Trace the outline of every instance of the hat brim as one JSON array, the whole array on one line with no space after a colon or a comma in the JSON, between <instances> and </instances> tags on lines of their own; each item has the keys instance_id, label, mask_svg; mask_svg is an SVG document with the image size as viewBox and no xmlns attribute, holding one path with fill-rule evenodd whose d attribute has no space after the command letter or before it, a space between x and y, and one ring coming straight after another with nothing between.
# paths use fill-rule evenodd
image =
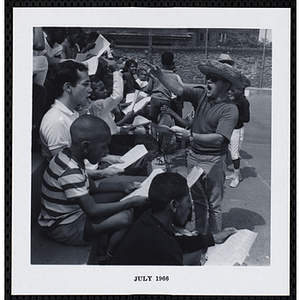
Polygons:
<instances>
[{"instance_id":1,"label":"hat brim","mask_svg":"<svg viewBox=\"0 0 300 300\"><path fill-rule=\"evenodd\" d=\"M216 67L211 65L199 65L198 67L201 72L206 75L213 74L218 75L218 76L223 78L228 81L234 86L237 88L243 88L245 87L243 83L238 79L236 77L232 76L228 73L224 71L223 71ZM232 68L231 65L230 67Z\"/></svg>"},{"instance_id":2,"label":"hat brim","mask_svg":"<svg viewBox=\"0 0 300 300\"><path fill-rule=\"evenodd\" d=\"M226 63L232 66L233 64L234 66L235 61L231 59L219 59L221 60L217 60L222 63Z\"/></svg>"}]
</instances>

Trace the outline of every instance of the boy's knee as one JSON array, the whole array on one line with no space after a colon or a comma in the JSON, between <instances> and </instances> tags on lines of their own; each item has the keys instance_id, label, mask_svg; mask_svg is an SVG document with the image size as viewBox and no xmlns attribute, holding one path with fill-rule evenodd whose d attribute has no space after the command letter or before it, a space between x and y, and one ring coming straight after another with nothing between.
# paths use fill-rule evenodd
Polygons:
<instances>
[{"instance_id":1,"label":"boy's knee","mask_svg":"<svg viewBox=\"0 0 300 300\"><path fill-rule=\"evenodd\" d=\"M121 224L123 228L128 228L132 226L134 222L134 217L131 211L127 210L121 212L122 216L121 214Z\"/></svg>"}]
</instances>

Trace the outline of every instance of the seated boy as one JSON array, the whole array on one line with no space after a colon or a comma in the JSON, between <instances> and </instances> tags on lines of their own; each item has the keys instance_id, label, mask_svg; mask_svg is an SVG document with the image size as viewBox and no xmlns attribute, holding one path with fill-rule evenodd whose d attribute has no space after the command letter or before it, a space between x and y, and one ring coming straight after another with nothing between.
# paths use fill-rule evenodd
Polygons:
<instances>
[{"instance_id":1,"label":"seated boy","mask_svg":"<svg viewBox=\"0 0 300 300\"><path fill-rule=\"evenodd\" d=\"M111 264L122 265L183 265L183 253L193 252L224 241L227 237L236 232L235 228L228 228L216 234L199 235L189 236L175 236L172 230L173 224L182 227L186 225L188 218L191 214L192 206L186 179L178 173L165 172L157 175L153 180L150 186L149 193L149 198L151 210L147 212L137 220L117 249Z\"/></svg>"},{"instance_id":2,"label":"seated boy","mask_svg":"<svg viewBox=\"0 0 300 300\"><path fill-rule=\"evenodd\" d=\"M111 257L114 253L116 248L127 232L133 222L133 214L127 209L138 206L143 205L146 200L145 197L133 197L126 201L111 203L102 203L106 201L101 198L101 192L112 191L129 193L140 185L134 182L128 183L111 184L98 181L97 184L88 178L84 164L84 159L88 159L92 163L98 162L101 158L107 154L108 144L110 140L110 131L108 125L102 120L94 116L84 115L75 120L72 124L70 129L72 142L70 148L66 148L55 156L50 162L44 174L42 187L41 210L38 221L40 225L47 230L49 236L58 242L73 245L84 245L88 243L93 239L108 233L110 238L107 250L107 255Z\"/></svg>"}]
</instances>

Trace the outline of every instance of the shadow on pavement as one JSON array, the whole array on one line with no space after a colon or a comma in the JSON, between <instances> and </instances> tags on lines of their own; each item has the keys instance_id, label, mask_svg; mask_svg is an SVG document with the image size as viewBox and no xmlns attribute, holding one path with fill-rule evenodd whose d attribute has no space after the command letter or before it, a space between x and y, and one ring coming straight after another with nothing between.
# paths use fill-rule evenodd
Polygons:
<instances>
[{"instance_id":1,"label":"shadow on pavement","mask_svg":"<svg viewBox=\"0 0 300 300\"><path fill-rule=\"evenodd\" d=\"M245 179L251 177L257 177L257 173L254 167L243 167L245 168L241 168L240 170L242 178Z\"/></svg>"},{"instance_id":2,"label":"shadow on pavement","mask_svg":"<svg viewBox=\"0 0 300 300\"><path fill-rule=\"evenodd\" d=\"M228 213L224 213L222 214L223 224L223 228L229 227L233 227L239 230L240 229L245 229L254 230L254 227L258 225L265 225L266 223L264 219L258 214L252 211L247 210L239 208L232 208Z\"/></svg>"},{"instance_id":3,"label":"shadow on pavement","mask_svg":"<svg viewBox=\"0 0 300 300\"><path fill-rule=\"evenodd\" d=\"M245 168L241 168L240 171L242 178L245 179L251 177L257 177L257 173L254 167L243 167ZM232 173L234 171L233 166L232 167L227 169L226 176L227 174L228 173Z\"/></svg>"},{"instance_id":4,"label":"shadow on pavement","mask_svg":"<svg viewBox=\"0 0 300 300\"><path fill-rule=\"evenodd\" d=\"M245 151L244 150L240 150L240 155L242 159L252 159L253 157L253 156L249 154Z\"/></svg>"}]
</instances>

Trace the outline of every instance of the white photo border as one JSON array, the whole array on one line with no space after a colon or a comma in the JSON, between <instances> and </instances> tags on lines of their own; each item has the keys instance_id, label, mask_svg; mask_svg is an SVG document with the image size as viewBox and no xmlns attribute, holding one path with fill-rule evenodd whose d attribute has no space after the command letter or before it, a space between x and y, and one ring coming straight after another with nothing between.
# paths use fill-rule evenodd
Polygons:
<instances>
[{"instance_id":1,"label":"white photo border","mask_svg":"<svg viewBox=\"0 0 300 300\"><path fill-rule=\"evenodd\" d=\"M289 295L290 216L290 100L290 8L139 8L51 8L13 8L13 94L12 159L13 163L12 174L12 242L11 295L128 295L132 294L167 295L247 295L255 296L264 295ZM31 120L32 110L31 106L32 68L32 28L35 26L127 27L180 28L249 28L272 29L273 54L272 59L272 167L271 176L272 180L271 197L271 265L262 267L225 267L221 269L185 266L181 267L153 266L91 266L59 265L30 265L31 166ZM171 281L160 283L134 283L133 279L137 275L170 275Z\"/></svg>"}]
</instances>

